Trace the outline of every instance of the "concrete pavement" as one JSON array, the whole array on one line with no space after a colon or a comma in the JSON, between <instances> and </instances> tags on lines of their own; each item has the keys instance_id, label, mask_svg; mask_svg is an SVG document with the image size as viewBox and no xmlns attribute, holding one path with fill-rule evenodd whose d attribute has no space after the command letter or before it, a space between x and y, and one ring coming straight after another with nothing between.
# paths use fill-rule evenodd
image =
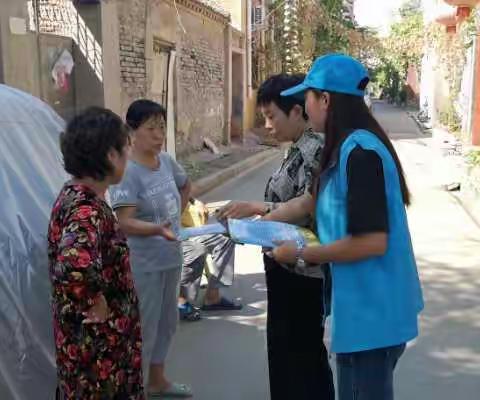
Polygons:
<instances>
[{"instance_id":1,"label":"concrete pavement","mask_svg":"<svg viewBox=\"0 0 480 400\"><path fill-rule=\"evenodd\" d=\"M378 102L375 106L375 114L394 140L405 169L413 196L413 204L408 213L419 269L423 282L426 306L421 318L421 336L409 349L400 362L397 375L397 400L478 400L480 391L480 257L480 230L451 195L441 189L444 178L436 157L429 146L430 138L421 135L413 121L402 111ZM170 356L167 368L171 377L179 381L193 384L196 400L268 400L268 376L265 345L265 324L266 294L260 253L258 249L246 246L237 246L237 276L235 284L228 294L241 298L246 306L241 312L230 314L221 313L208 315L202 322L181 324ZM281 160L277 159L250 173L234 180L206 195L203 200L212 201L227 199L262 199L266 179Z\"/></svg>"},{"instance_id":2,"label":"concrete pavement","mask_svg":"<svg viewBox=\"0 0 480 400\"><path fill-rule=\"evenodd\" d=\"M227 182L232 179L237 177L246 175L254 169L260 171L264 164L277 159L282 150L279 148L272 148L248 157L239 162L235 162L231 165L201 179L193 182L192 192L192 196L197 197L197 198L211 191L220 185Z\"/></svg>"},{"instance_id":3,"label":"concrete pavement","mask_svg":"<svg viewBox=\"0 0 480 400\"><path fill-rule=\"evenodd\" d=\"M244 310L233 313L207 313L201 321L192 323L181 323L169 358L167 369L171 377L175 380L192 384L195 394L194 400L257 400L269 398L265 329L266 313L266 291L264 279L262 257L259 249L252 246L236 246L236 276L233 288L229 289L225 294L241 300L244 305ZM277 159L231 181L204 196L202 201L213 202L227 199L244 200L262 200L266 181L272 172L281 162L280 154Z\"/></svg>"},{"instance_id":4,"label":"concrete pavement","mask_svg":"<svg viewBox=\"0 0 480 400\"><path fill-rule=\"evenodd\" d=\"M413 197L413 203L409 211L409 218L418 266L423 283L426 306L421 318L421 336L410 348L400 362L397 377L397 399L448 400L456 398L463 400L479 400L480 389L480 229L462 208L454 196L443 190L443 185L449 178L441 163L441 159L431 145L431 138L414 134L416 129L403 113L389 106L378 104L377 115L381 122L390 132L403 163Z\"/></svg>"}]
</instances>

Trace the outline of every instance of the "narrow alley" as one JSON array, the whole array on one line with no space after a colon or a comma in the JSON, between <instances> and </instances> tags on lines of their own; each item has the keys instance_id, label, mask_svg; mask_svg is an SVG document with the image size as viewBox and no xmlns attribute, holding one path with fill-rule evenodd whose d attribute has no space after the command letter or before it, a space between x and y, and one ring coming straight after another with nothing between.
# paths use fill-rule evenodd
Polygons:
<instances>
[{"instance_id":1,"label":"narrow alley","mask_svg":"<svg viewBox=\"0 0 480 400\"><path fill-rule=\"evenodd\" d=\"M0 0L0 190L4 195L0 231L0 400L189 398L207 400L326 400L319 369L328 372L325 349L314 347L322 342L340 352L336 397L329 382L328 397L374 399L395 396L395 400L480 400L480 0ZM232 240L275 247L277 242L256 241L269 227L276 233L292 227L255 225L243 241L232 226L217 225L213 211L229 201L263 201L225 211L224 219L266 213L310 187L312 158L318 157L321 143L312 131L328 131L327 149L339 149L344 129L362 127L370 119L369 109L391 138L401 160L411 195L407 224L392 163L382 146L375 146L366 134L351 137L366 150L347 160L358 149L342 147L347 173L329 168L317 206L324 247L303 249L308 240L273 251L276 261L268 274L268 303L262 249L258 246L234 244ZM335 270L335 342L330 346L331 321L327 319L324 339L317 330L326 317L322 281L293 276L276 264L283 262L301 271L309 261L348 265ZM415 322L421 295L406 228L410 229L426 307ZM274 333L267 353L267 305L270 309L269 333ZM414 337L403 356L395 363L405 341ZM336 379L336 355L331 353L329 360ZM301 228L309 225L308 218L294 222ZM229 236L202 237L206 232ZM386 171L382 180L379 155ZM338 242L326 248L329 238Z\"/></svg>"}]
</instances>

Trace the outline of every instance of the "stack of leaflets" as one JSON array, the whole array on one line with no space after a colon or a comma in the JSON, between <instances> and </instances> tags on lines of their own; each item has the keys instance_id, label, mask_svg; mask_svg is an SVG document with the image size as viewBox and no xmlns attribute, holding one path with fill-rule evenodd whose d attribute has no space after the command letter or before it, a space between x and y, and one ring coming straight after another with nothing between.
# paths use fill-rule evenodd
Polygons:
<instances>
[{"instance_id":1,"label":"stack of leaflets","mask_svg":"<svg viewBox=\"0 0 480 400\"><path fill-rule=\"evenodd\" d=\"M218 234L227 234L227 225L220 223L214 223L212 224L207 224L202 226L196 227L184 228L180 229L179 239L182 241L187 240L194 237L209 235Z\"/></svg>"},{"instance_id":2,"label":"stack of leaflets","mask_svg":"<svg viewBox=\"0 0 480 400\"><path fill-rule=\"evenodd\" d=\"M216 234L223 234L229 236L235 243L255 245L268 248L272 248L277 247L279 242L292 241L296 243L297 247L304 247L319 244L319 240L312 231L290 224L278 222L257 220L245 219L239 220L230 218L226 224L218 223L206 225L196 228L186 228L181 230L180 239L185 240L197 236Z\"/></svg>"}]
</instances>

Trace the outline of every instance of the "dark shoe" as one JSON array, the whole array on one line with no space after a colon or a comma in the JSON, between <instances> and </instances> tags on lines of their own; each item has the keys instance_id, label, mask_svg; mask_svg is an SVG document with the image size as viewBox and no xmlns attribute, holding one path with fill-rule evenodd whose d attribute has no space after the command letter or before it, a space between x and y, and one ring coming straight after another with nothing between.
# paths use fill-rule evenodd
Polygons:
<instances>
[{"instance_id":1,"label":"dark shoe","mask_svg":"<svg viewBox=\"0 0 480 400\"><path fill-rule=\"evenodd\" d=\"M201 308L201 310L206 311L222 311L241 310L243 307L243 305L229 300L223 297L221 297L220 301L217 303L208 305L204 304Z\"/></svg>"},{"instance_id":2,"label":"dark shoe","mask_svg":"<svg viewBox=\"0 0 480 400\"><path fill-rule=\"evenodd\" d=\"M192 322L199 321L201 318L201 314L198 308L193 306L189 303L184 303L186 304L180 305L178 307L180 319L180 320L185 321Z\"/></svg>"}]
</instances>

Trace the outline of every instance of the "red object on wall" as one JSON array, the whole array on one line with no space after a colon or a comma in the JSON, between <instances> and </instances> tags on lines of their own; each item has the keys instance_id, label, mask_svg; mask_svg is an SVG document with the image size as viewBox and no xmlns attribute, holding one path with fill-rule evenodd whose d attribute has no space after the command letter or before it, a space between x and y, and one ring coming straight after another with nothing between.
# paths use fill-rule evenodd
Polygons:
<instances>
[{"instance_id":1,"label":"red object on wall","mask_svg":"<svg viewBox=\"0 0 480 400\"><path fill-rule=\"evenodd\" d=\"M471 13L471 8L467 6L461 6L457 8L457 18L461 21L463 21L469 17Z\"/></svg>"},{"instance_id":2,"label":"red object on wall","mask_svg":"<svg viewBox=\"0 0 480 400\"><path fill-rule=\"evenodd\" d=\"M461 23L467 19L470 15L473 8L480 4L480 0L444 0L444 2L452 6L457 7L456 15L458 23Z\"/></svg>"},{"instance_id":3,"label":"red object on wall","mask_svg":"<svg viewBox=\"0 0 480 400\"><path fill-rule=\"evenodd\" d=\"M446 27L446 31L448 34L452 34L453 35L457 32L457 28L456 25L454 26L448 26Z\"/></svg>"},{"instance_id":4,"label":"red object on wall","mask_svg":"<svg viewBox=\"0 0 480 400\"><path fill-rule=\"evenodd\" d=\"M444 0L444 2L452 6L459 7L468 7L472 8L479 4L480 4L480 0Z\"/></svg>"},{"instance_id":5,"label":"red object on wall","mask_svg":"<svg viewBox=\"0 0 480 400\"><path fill-rule=\"evenodd\" d=\"M454 34L456 33L457 17L455 8L450 11L445 13L440 14L435 18L436 22L442 25L446 26L447 33Z\"/></svg>"}]
</instances>

